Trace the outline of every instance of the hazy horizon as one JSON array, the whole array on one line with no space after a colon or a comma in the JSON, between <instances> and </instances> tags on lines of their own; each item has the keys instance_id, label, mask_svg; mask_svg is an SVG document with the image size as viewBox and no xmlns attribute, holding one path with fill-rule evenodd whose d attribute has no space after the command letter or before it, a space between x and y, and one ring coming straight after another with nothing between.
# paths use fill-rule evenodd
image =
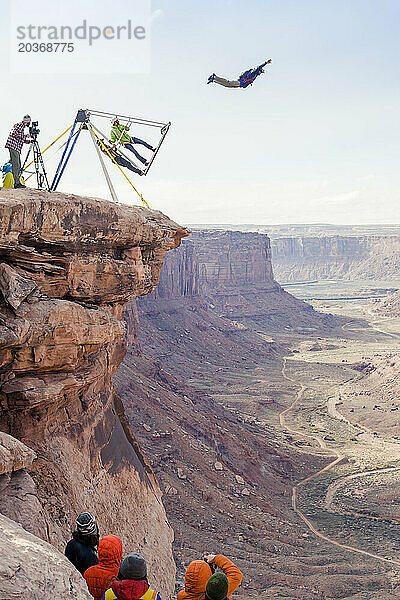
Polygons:
<instances>
[{"instance_id":1,"label":"hazy horizon","mask_svg":"<svg viewBox=\"0 0 400 600\"><path fill-rule=\"evenodd\" d=\"M273 224L269 223L237 223L231 222L227 223L206 223L208 222L200 223L188 223L188 225L224 225L239 225L243 227L250 226L256 226L261 227L265 226L284 227L294 226L298 227L305 226L311 226L344 227L372 227L376 226L383 227L400 227L400 220L399 223L388 224L384 223L370 223L366 224L358 223L339 223L319 222L289 223L277 223Z\"/></svg>"}]
</instances>

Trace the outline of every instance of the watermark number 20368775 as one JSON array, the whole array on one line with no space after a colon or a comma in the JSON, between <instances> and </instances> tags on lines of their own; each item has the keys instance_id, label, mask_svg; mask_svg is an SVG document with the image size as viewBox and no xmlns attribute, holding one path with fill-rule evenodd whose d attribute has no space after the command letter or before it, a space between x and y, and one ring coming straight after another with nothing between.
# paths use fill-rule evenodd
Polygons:
<instances>
[{"instance_id":1,"label":"watermark number 20368775","mask_svg":"<svg viewBox=\"0 0 400 600\"><path fill-rule=\"evenodd\" d=\"M41 43L33 42L35 43L25 42L19 42L18 45L18 53L31 52L67 52L73 52L75 48L72 42L66 43L68 42L57 42L53 43L51 42L45 43Z\"/></svg>"}]
</instances>

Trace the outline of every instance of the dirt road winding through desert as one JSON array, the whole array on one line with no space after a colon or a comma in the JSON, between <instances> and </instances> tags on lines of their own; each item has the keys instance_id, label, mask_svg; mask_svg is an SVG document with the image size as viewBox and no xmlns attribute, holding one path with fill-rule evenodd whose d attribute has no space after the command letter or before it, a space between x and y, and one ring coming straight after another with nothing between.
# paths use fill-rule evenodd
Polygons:
<instances>
[{"instance_id":1,"label":"dirt road winding through desert","mask_svg":"<svg viewBox=\"0 0 400 600\"><path fill-rule=\"evenodd\" d=\"M286 424L286 417L298 404L301 400L307 387L288 376L286 372L287 362L287 358L284 358L281 373L284 379L300 387L292 404L278 415L281 427L292 434L300 435L314 440L319 444L320 448L326 451L326 456L332 458L331 462L315 473L305 478L292 487L292 507L294 511L305 524L311 532L319 538L341 549L356 553L387 563L400 567L400 562L363 550L359 548L341 543L320 532L298 507L298 492L299 488L333 468L346 456L327 448L326 444L321 437L311 434L307 434L293 429ZM350 478L362 477L370 475L371 471L354 474ZM346 483L343 478L340 483L344 485Z\"/></svg>"}]
</instances>

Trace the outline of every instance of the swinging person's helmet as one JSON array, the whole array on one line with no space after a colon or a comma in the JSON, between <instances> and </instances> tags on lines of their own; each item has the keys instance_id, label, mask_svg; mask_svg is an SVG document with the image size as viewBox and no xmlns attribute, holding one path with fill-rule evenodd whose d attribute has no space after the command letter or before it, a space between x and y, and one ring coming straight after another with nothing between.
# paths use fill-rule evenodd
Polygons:
<instances>
[{"instance_id":1,"label":"swinging person's helmet","mask_svg":"<svg viewBox=\"0 0 400 600\"><path fill-rule=\"evenodd\" d=\"M2 168L3 175L4 174L6 174L12 171L12 167L11 163L5 163Z\"/></svg>"},{"instance_id":2,"label":"swinging person's helmet","mask_svg":"<svg viewBox=\"0 0 400 600\"><path fill-rule=\"evenodd\" d=\"M119 119L116 117L113 122L113 126L119 125Z\"/></svg>"}]
</instances>

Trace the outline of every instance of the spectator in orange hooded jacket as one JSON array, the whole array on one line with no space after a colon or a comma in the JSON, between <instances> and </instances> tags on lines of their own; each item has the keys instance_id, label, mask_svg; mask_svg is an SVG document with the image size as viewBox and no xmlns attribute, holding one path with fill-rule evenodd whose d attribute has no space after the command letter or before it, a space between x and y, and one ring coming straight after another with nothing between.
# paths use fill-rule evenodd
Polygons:
<instances>
[{"instance_id":1,"label":"spectator in orange hooded jacket","mask_svg":"<svg viewBox=\"0 0 400 600\"><path fill-rule=\"evenodd\" d=\"M210 554L205 556L203 560L192 561L189 565L185 575L185 588L178 593L177 600L205 600L206 596L206 588L208 581L213 574L214 567L218 567L225 574L228 580L228 591L225 598L229 598L240 584L243 578L242 574L238 567L230 560L221 554L215 555Z\"/></svg>"},{"instance_id":2,"label":"spectator in orange hooded jacket","mask_svg":"<svg viewBox=\"0 0 400 600\"><path fill-rule=\"evenodd\" d=\"M84 573L84 577L87 583L89 591L95 600L101 600L104 593L110 586L113 580L117 577L122 557L123 548L122 543L120 538L114 535L107 535L100 540L98 547L98 552L99 564L88 568Z\"/></svg>"}]
</instances>

